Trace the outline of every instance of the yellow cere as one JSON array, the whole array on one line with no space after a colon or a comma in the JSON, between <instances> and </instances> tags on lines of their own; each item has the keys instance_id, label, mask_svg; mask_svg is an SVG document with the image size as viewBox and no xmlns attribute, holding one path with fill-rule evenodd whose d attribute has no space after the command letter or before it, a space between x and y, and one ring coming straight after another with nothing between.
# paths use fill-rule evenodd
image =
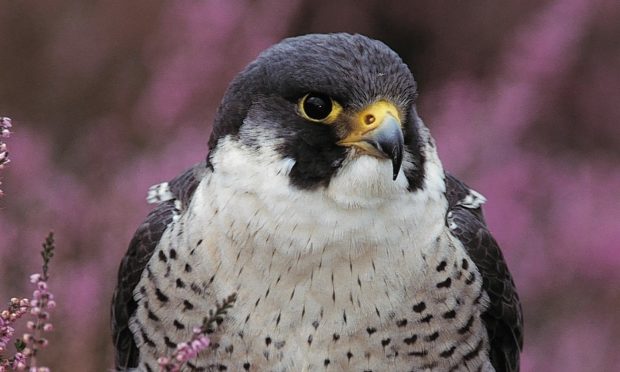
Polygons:
<instances>
[{"instance_id":1,"label":"yellow cere","mask_svg":"<svg viewBox=\"0 0 620 372\"><path fill-rule=\"evenodd\" d=\"M387 115L391 115L401 123L401 120L399 112L395 105L385 100L380 100L368 106L358 113L357 117L358 119L356 125L358 131L364 132L373 129L381 124Z\"/></svg>"}]
</instances>

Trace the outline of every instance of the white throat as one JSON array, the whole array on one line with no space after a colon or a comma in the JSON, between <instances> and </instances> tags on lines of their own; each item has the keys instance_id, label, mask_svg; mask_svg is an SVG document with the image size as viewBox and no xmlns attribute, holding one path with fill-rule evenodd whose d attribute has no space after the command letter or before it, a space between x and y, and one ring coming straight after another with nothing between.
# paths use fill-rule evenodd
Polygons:
<instances>
[{"instance_id":1,"label":"white throat","mask_svg":"<svg viewBox=\"0 0 620 372\"><path fill-rule=\"evenodd\" d=\"M335 256L357 254L377 246L398 248L402 241L415 241L424 245L426 236L431 239L437 236L442 229L447 205L444 194L443 170L433 147L428 146L424 186L420 191L407 191L408 183L402 169L396 181L392 181L392 170L389 161L367 156L355 156L345 160L339 173L333 177L328 187L309 191L297 189L289 184L289 173L294 165L294 160L281 158L275 151L264 147L259 150L245 146L228 137L221 140L218 149L211 160L216 171L200 185L198 195L208 195L210 204L217 203L219 223L225 225L229 236L237 242L245 242L265 246L271 256L271 247L275 247L280 254L295 257L299 254L310 254L331 245ZM412 166L407 153L403 163L403 169ZM200 208L201 201L197 200L193 205ZM403 238L404 234L416 239Z\"/></svg>"}]
</instances>

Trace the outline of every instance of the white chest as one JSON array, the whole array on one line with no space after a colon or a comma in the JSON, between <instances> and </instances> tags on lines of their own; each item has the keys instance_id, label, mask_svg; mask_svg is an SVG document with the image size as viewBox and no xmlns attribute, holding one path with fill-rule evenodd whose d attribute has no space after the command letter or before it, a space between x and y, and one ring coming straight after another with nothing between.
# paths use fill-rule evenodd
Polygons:
<instances>
[{"instance_id":1,"label":"white chest","mask_svg":"<svg viewBox=\"0 0 620 372\"><path fill-rule=\"evenodd\" d=\"M460 244L448 234L444 220L447 205L440 189L422 194L402 192L406 185L401 177L393 184L388 174L385 185L371 178L383 176L381 166L365 185L363 179L350 174L334 181L332 189L314 192L291 191L286 182L286 163L280 163L270 172L236 177L234 161L217 177L209 177L200 184L190 207L164 236L160 247L167 256L170 249L175 249L180 259L163 261L153 258L151 264L160 277L156 282L145 275L141 283L151 297L149 309L142 308L137 312L155 332L163 332L171 342L188 338L190 324L198 324L216 302L236 292L238 300L212 341L220 346L195 363L205 366L234 366L233 370L318 370L329 366L338 369L376 369L439 366L455 366L479 345L486 348L486 339L479 317L482 307L479 275ZM183 329L150 322L148 311L163 313L157 318L185 325ZM157 303L156 289L166 292L169 299L166 304ZM482 365L485 355L471 357L470 365ZM348 168L351 174L370 167L368 163ZM439 168L430 170L429 182L439 175ZM176 303L176 311L170 313L168 303ZM338 184L343 179L360 181ZM179 276L183 282L183 288L178 287Z\"/></svg>"}]
</instances>

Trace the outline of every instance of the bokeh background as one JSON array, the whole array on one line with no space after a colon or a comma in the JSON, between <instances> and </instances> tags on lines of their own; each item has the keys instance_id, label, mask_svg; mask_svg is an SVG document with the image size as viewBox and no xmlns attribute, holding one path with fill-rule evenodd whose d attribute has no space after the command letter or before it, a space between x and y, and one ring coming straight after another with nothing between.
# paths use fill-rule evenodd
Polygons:
<instances>
[{"instance_id":1,"label":"bokeh background","mask_svg":"<svg viewBox=\"0 0 620 372\"><path fill-rule=\"evenodd\" d=\"M148 211L144 193L149 185L168 179L205 156L213 114L230 79L260 51L284 37L313 32L356 31L382 40L399 52L413 70L420 87L419 111L435 136L445 167L489 198L485 211L491 228L500 243L519 289L525 313L525 346L522 356L522 371L618 371L620 367L620 37L620 3L616 0L427 1L235 0L168 1L0 0L0 114L14 119L14 133L8 142L12 163L1 175L6 196L0 199L0 301L30 294L28 275L41 267L38 252L48 230L55 230L58 246L51 268L50 286L59 301L53 317L56 328L42 360L56 371L104 371L112 366L108 307L115 283L117 266L134 231Z\"/></svg>"}]
</instances>

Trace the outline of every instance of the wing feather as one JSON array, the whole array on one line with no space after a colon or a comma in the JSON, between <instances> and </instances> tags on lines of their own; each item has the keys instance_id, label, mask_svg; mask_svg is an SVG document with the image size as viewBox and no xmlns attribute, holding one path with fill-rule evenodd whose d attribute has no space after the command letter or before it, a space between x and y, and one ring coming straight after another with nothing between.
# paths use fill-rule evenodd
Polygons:
<instances>
[{"instance_id":1,"label":"wing feather","mask_svg":"<svg viewBox=\"0 0 620 372\"><path fill-rule=\"evenodd\" d=\"M139 352L129 327L129 321L137 309L137 304L133 296L133 292L139 281L145 268L162 236L176 214L180 213L189 203L197 186L208 170L204 162L194 166L168 183L167 188L172 197L160 202L148 215L145 221L139 226L130 243L127 252L121 262L118 274L118 281L112 300L111 317L113 340L115 347L115 365L118 370L124 370L137 367L139 362Z\"/></svg>"},{"instance_id":2,"label":"wing feather","mask_svg":"<svg viewBox=\"0 0 620 372\"><path fill-rule=\"evenodd\" d=\"M474 208L462 202L476 193L453 176L446 174L446 195L449 204L448 213L448 224L452 233L462 242L470 257L477 267L483 279L482 289L488 294L490 302L489 306L482 318L488 333L490 345L490 356L491 362L497 372L513 372L519 370L519 355L523 345L523 320L521 306L514 283L498 244L492 236L484 220L480 206Z\"/></svg>"}]
</instances>

